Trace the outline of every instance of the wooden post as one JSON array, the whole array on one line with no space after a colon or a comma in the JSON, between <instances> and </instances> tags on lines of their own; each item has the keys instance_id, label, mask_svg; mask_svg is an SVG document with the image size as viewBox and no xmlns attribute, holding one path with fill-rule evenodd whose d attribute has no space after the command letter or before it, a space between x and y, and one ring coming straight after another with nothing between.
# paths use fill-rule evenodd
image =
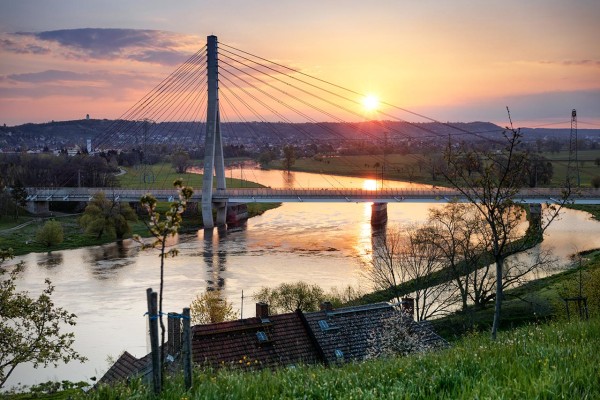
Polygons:
<instances>
[{"instance_id":1,"label":"wooden post","mask_svg":"<svg viewBox=\"0 0 600 400\"><path fill-rule=\"evenodd\" d=\"M192 386L192 368L191 331L190 308L183 308L183 343L182 350L184 373L185 387L189 390Z\"/></svg>"},{"instance_id":2,"label":"wooden post","mask_svg":"<svg viewBox=\"0 0 600 400\"><path fill-rule=\"evenodd\" d=\"M154 392L158 395L161 391L161 362L158 329L158 316L157 293L148 288L147 291L148 313L150 332L150 336L152 359L152 371Z\"/></svg>"}]
</instances>

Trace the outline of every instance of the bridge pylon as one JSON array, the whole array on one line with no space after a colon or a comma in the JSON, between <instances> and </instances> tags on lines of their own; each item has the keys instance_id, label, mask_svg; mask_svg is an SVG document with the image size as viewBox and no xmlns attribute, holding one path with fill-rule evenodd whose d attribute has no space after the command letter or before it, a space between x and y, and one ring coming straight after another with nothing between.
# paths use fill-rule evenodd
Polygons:
<instances>
[{"instance_id":1,"label":"bridge pylon","mask_svg":"<svg viewBox=\"0 0 600 400\"><path fill-rule=\"evenodd\" d=\"M207 81L208 85L207 118L207 125L205 141L205 147L202 194L202 211L203 223L205 228L213 228L215 224L213 218L213 204L217 207L217 216L216 223L218 226L225 225L226 219L227 202L213 203L213 177L216 178L216 189L226 189L225 173L222 140L220 124L218 77L218 42L216 36L212 35L207 37Z\"/></svg>"}]
</instances>

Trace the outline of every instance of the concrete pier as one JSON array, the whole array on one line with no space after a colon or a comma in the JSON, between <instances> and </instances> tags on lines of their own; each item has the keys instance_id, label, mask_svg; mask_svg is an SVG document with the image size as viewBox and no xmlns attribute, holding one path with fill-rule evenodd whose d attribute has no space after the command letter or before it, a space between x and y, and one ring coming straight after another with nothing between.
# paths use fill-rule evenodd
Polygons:
<instances>
[{"instance_id":1,"label":"concrete pier","mask_svg":"<svg viewBox=\"0 0 600 400\"><path fill-rule=\"evenodd\" d=\"M383 225L387 222L388 218L387 211L387 203L373 203L371 207L371 226L379 226Z\"/></svg>"}]
</instances>

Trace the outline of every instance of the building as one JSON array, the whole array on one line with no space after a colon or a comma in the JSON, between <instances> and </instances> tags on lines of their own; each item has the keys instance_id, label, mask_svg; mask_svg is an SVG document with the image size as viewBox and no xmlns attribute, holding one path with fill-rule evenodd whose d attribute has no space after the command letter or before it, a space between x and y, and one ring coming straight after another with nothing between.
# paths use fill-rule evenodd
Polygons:
<instances>
[{"instance_id":1,"label":"building","mask_svg":"<svg viewBox=\"0 0 600 400\"><path fill-rule=\"evenodd\" d=\"M256 317L218 323L192 326L192 360L197 365L215 368L226 367L252 370L256 369L292 366L302 364L322 364L329 365L364 360L373 354L370 349L384 334L386 321L393 316L421 342L428 348L445 347L448 343L432 331L428 326L415 322L410 314L389 303L380 303L335 309L327 302L322 304L320 311L305 313L299 310L292 313L270 315L268 305L263 303L256 303ZM125 351L99 382L108 384L135 376L150 376L150 355L137 359ZM169 333L168 354L176 353L181 343L179 319L169 319Z\"/></svg>"}]
</instances>

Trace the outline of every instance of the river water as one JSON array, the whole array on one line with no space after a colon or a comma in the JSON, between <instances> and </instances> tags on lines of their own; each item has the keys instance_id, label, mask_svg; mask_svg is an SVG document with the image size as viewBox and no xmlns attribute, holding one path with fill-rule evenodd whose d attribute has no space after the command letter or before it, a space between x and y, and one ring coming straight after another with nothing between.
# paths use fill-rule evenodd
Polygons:
<instances>
[{"instance_id":1,"label":"river water","mask_svg":"<svg viewBox=\"0 0 600 400\"><path fill-rule=\"evenodd\" d=\"M227 299L246 317L254 315L254 302L251 295L263 286L273 287L284 282L303 281L320 285L324 290L351 285L368 291L370 284L361 272L371 253L373 231L370 222L370 203L288 203L249 220L244 229L199 231L197 235L183 235L176 240L180 255L166 261L164 310L180 312L198 295L211 288L220 288ZM50 278L56 287L53 301L78 316L78 325L72 329L76 336L75 348L89 360L84 364L74 363L37 370L27 365L18 366L8 382L7 387L20 383L29 385L50 380L88 380L92 377L100 377L109 367L108 357L116 358L125 350L139 357L148 353L146 334L146 288L151 287L157 290L159 283L159 260L157 250L141 250L137 243L126 241L108 245L47 253L34 253L16 258L15 262L24 261L25 268L17 287L37 296L43 289L45 277ZM270 187L326 188L331 186L351 188L399 187L425 187L417 184L320 175L246 168L242 170L230 170L226 175L259 182ZM573 252L600 247L600 223L592 220L586 213L565 209L561 218L551 226L542 248L552 248L564 264ZM388 204L389 227L424 221L429 208L441 205L424 203Z\"/></svg>"}]
</instances>

